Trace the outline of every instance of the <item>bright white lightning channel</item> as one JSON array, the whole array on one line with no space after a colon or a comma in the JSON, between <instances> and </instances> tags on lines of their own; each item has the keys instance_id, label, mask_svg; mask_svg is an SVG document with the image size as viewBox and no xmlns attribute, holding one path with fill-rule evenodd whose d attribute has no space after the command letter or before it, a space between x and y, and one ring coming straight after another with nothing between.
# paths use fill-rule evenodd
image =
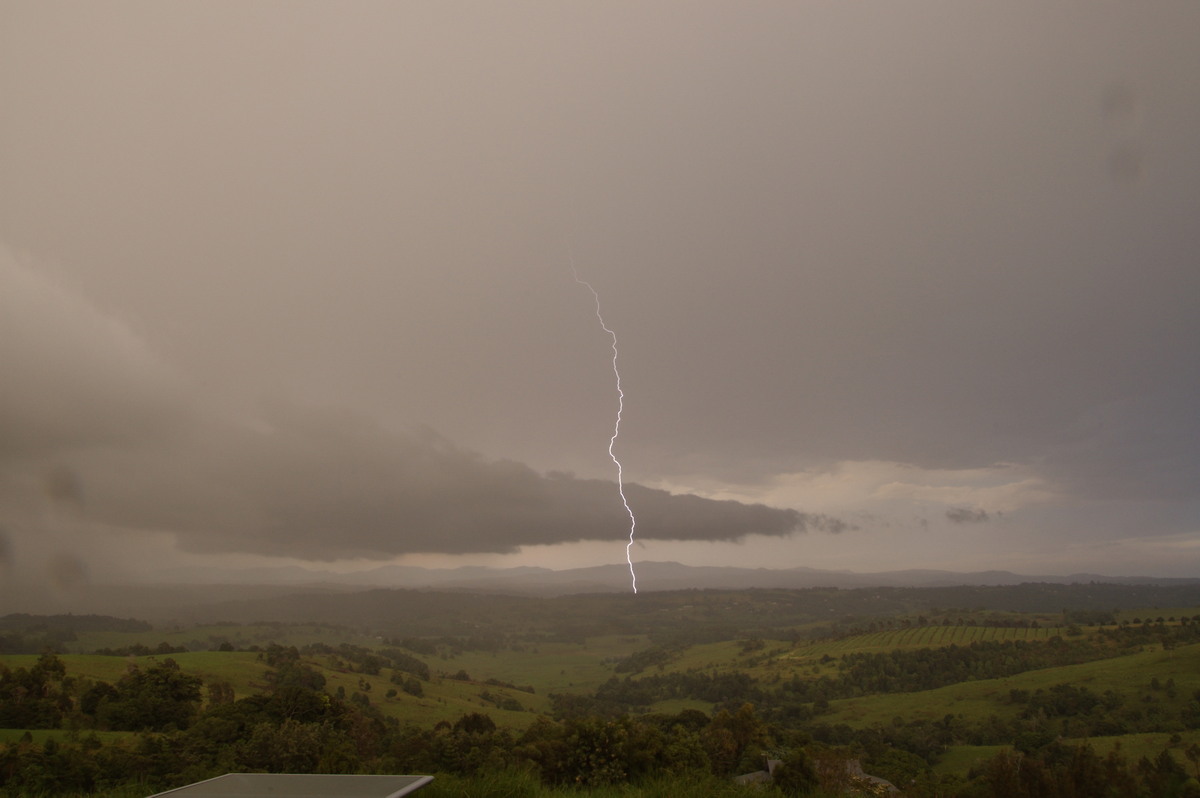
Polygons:
<instances>
[{"instance_id":1,"label":"bright white lightning channel","mask_svg":"<svg viewBox=\"0 0 1200 798\"><path fill-rule=\"evenodd\" d=\"M630 574L633 593L637 593L637 580L631 553L635 538L636 519L625 495L623 485L623 467L613 450L619 434L623 410L624 395L617 363L618 356L617 337L614 331L607 326L601 314L600 298L593 286L580 278L572 261L572 271L576 282L586 287L592 293L595 303L595 314L603 330L612 338L612 363L618 397L618 405L614 427L608 448L608 452L617 469L617 478L619 495L630 520L629 536L626 548L626 557Z\"/></svg>"}]
</instances>

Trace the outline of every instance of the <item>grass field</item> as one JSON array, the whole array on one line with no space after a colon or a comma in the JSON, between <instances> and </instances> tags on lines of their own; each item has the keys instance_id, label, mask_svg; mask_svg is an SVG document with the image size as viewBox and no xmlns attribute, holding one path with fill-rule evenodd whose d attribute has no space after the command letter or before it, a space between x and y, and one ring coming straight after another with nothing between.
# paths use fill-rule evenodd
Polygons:
<instances>
[{"instance_id":1,"label":"grass field","mask_svg":"<svg viewBox=\"0 0 1200 798\"><path fill-rule=\"evenodd\" d=\"M548 699L497 687L437 678L423 684L425 697L417 698L400 691L392 699L386 696L389 689L397 687L390 682L390 669L385 669L380 676L369 676L331 667L327 656L307 657L305 662L326 677L326 689L333 694L342 686L347 696L360 690L385 713L401 720L431 725L443 720L452 721L467 712L487 710L498 724L521 728L533 721L533 713L502 710L479 697L484 690L498 697L511 696L536 712L548 708ZM184 671L201 677L205 683L229 682L238 698L261 692L267 685L266 664L253 652L192 652L169 655ZM60 656L70 676L116 683L133 665L145 669L166 658L162 656L125 657L68 654ZM38 658L32 655L7 655L0 658L0 662L11 668L30 667ZM370 686L368 690L361 690L363 683Z\"/></svg>"},{"instance_id":2,"label":"grass field","mask_svg":"<svg viewBox=\"0 0 1200 798\"><path fill-rule=\"evenodd\" d=\"M1135 762L1144 757L1152 759L1165 749L1170 750L1175 759L1190 772L1195 773L1195 767L1185 757L1181 750L1191 744L1200 744L1200 731L1195 730L1179 733L1180 740L1177 744L1171 742L1172 735L1167 733L1157 733L1135 734L1107 737L1094 737L1087 741L1100 756L1105 756L1111 751L1115 749L1130 762Z\"/></svg>"},{"instance_id":3,"label":"grass field","mask_svg":"<svg viewBox=\"0 0 1200 798\"><path fill-rule=\"evenodd\" d=\"M835 675L838 671L838 658L851 653L886 653L897 650L910 650L951 646L967 646L976 641L1041 641L1065 634L1065 628L1054 626L1039 627L927 626L874 632L833 640L801 641L793 645L767 640L760 649L744 650L745 641L727 641L692 646L681 652L661 669L666 672L695 670L744 671L757 678L766 679L776 676L790 678L794 675L811 679ZM646 672L657 672L656 667Z\"/></svg>"},{"instance_id":4,"label":"grass field","mask_svg":"<svg viewBox=\"0 0 1200 798\"><path fill-rule=\"evenodd\" d=\"M613 675L613 668L616 662L649 645L644 636L612 636L588 638L584 643L540 643L523 651L481 652L466 652L449 658L423 657L434 671L457 672L461 668L480 681L491 678L521 686L533 685L539 694L583 692L593 690Z\"/></svg>"},{"instance_id":5,"label":"grass field","mask_svg":"<svg viewBox=\"0 0 1200 798\"><path fill-rule=\"evenodd\" d=\"M389 667L375 677L357 673L336 655L306 655L305 662L324 676L329 693L362 693L387 716L423 725L455 720L466 712L487 712L499 725L521 729L550 708L551 693L589 693L613 676L692 671L742 671L768 684L797 675L808 680L836 674L844 654L967 645L975 641L1042 640L1065 633L1064 627L929 625L865 633L840 639L796 642L731 640L678 648L663 665L653 665L641 674L615 674L615 666L625 658L652 645L645 635L612 635L587 638L584 642L543 642L513 649L418 655L431 669L432 679L422 683L423 697L410 696L390 681ZM820 721L861 727L892 723L894 718L939 720L948 714L976 722L993 715L1006 720L1018 714L1022 707L1007 701L1011 689L1034 691L1063 683L1087 687L1098 694L1110 689L1138 701L1153 677L1164 683L1172 679L1181 701L1200 689L1200 644L1167 651L1156 648L1130 655L1075 666L1033 671L1002 679L970 681L930 691L835 700ZM271 642L300 646L316 642L379 647L382 641L324 625L230 624L142 632L81 635L72 647L86 649L167 643L174 645L264 645ZM257 652L200 650L177 654L136 657L68 654L61 656L71 676L116 683L132 664L144 668L170 655L186 672L200 676L206 683L228 682L238 698L254 694L267 687L266 664ZM693 699L655 704L653 712L675 712L689 708L710 711L713 706ZM4 655L0 662L10 667L30 667L37 659L32 655ZM1185 615L1195 608L1155 609L1154 613ZM533 692L486 684L488 680L533 688ZM499 704L515 702L524 709L501 709ZM448 678L464 670L470 680Z\"/></svg>"},{"instance_id":6,"label":"grass field","mask_svg":"<svg viewBox=\"0 0 1200 798\"><path fill-rule=\"evenodd\" d=\"M385 714L405 722L431 726L443 721L453 722L465 714L473 712L486 712L498 725L511 728L524 728L534 721L537 713L549 711L549 698L544 694L534 694L483 683L489 676L473 677L471 681L461 681L437 675L422 684L423 696L414 697L399 689L393 697L387 697L388 690L397 688L390 681L390 671L385 669L380 676L372 676L331 668L322 656L305 661L326 677L326 690L335 694L341 687L348 696L356 691L367 695L373 704ZM496 704L505 698L517 700L525 709L521 711L502 709ZM370 685L370 690L362 690L363 684Z\"/></svg>"},{"instance_id":7,"label":"grass field","mask_svg":"<svg viewBox=\"0 0 1200 798\"><path fill-rule=\"evenodd\" d=\"M1062 627L998 627L964 625L960 626L928 626L903 629L878 631L831 641L815 641L797 646L790 656L801 661L816 659L826 656L838 657L846 653L884 653L896 650L945 647L950 645L967 646L973 642L994 641L1040 641L1063 635L1066 630Z\"/></svg>"},{"instance_id":8,"label":"grass field","mask_svg":"<svg viewBox=\"0 0 1200 798\"><path fill-rule=\"evenodd\" d=\"M308 653L301 660L325 678L325 691L357 702L365 696L384 715L427 729L474 712L485 713L501 727L517 733L550 712L554 693L590 694L611 678L642 678L664 673L746 673L766 695L793 679L839 678L849 655L972 645L976 642L1075 640L1094 634L1097 627L1069 627L1065 620L1107 617L1060 612L1000 613L981 604L974 609L928 610L906 605L874 618L859 611L832 613L814 627L779 615L789 607L758 591L730 596L699 591L645 612L673 618L703 618L726 603L746 605L741 616L762 627L722 623L700 633L672 620L640 625L609 622L555 629L519 614L513 626L498 630L472 615L464 615L456 635L438 630L425 640L437 653L410 652L430 667L430 679L420 681L422 696L409 695L392 677L411 683L412 676L385 667L375 676L355 671L354 652ZM829 700L829 711L812 718L813 724L844 724L867 731L858 740L887 740L925 752L937 750L937 740L1023 740L1024 728L1072 744L1088 742L1101 758L1116 748L1129 764L1168 750L1190 774L1196 769L1182 753L1186 746L1200 743L1200 730L1182 730L1195 722L1194 708L1182 706L1200 692L1200 643L1163 650L1172 641L1196 640L1177 620L1200 614L1198 607L1157 607L1118 613L1123 622L1163 617L1168 629L1132 633L1123 638L1145 644L1138 652L1084 664L1026 672L1005 678L969 681L929 691ZM348 644L367 649L392 647L380 638L338 626L309 623L220 623L185 628L165 627L133 633L81 633L61 658L80 693L90 679L116 683L133 665L144 669L168 657L209 684L228 683L238 699L270 688L265 655L248 647ZM1125 702L1109 701L1088 721L1062 717L1048 708L1036 723L990 724L989 717L1009 722L1044 698L1035 693L1062 684L1121 695ZM813 728L804 719L809 708L765 698L760 717L770 721L779 741L808 734L817 739L854 739L846 730ZM447 777L426 792L450 795L560 795L510 773L489 783ZM965 778L971 769L1009 746L957 746L948 749L935 768L938 773ZM681 787L665 783L642 790L615 788L591 794L608 796L722 794L728 783L701 782ZM189 648L189 652L136 657L93 655L97 648L156 647L161 643ZM692 709L711 714L713 703L679 698L655 703L646 710L669 715ZM60 730L30 732L33 744L86 739L91 733ZM1161 728L1161 733L1082 738L1082 729ZM38 660L34 655L0 655L0 666L29 668ZM713 639L716 632L728 637L720 642L660 647L661 640ZM616 672L616 666L634 655L650 665L639 672ZM0 730L0 746L23 739L24 730ZM941 724L941 729L900 728L917 720ZM131 737L131 733L97 733L105 743ZM844 629L895 627L848 636ZM755 700L737 688L730 701ZM824 594L795 594L811 604ZM631 616L642 606L630 601L626 607ZM240 650L218 651L225 642ZM584 638L583 628L602 630Z\"/></svg>"},{"instance_id":9,"label":"grass field","mask_svg":"<svg viewBox=\"0 0 1200 798\"><path fill-rule=\"evenodd\" d=\"M1021 708L1003 701L1011 689L1034 691L1065 683L1102 693L1107 690L1132 697L1146 691L1151 678L1157 678L1163 683L1173 678L1179 695L1189 696L1200 687L1200 643L1167 651L1159 649L1083 664L1031 671L1006 678L965 682L929 691L837 700L830 702L833 713L824 717L825 721L859 727L887 723L894 718L937 720L951 713L977 722L992 714L1002 718L1015 717Z\"/></svg>"},{"instance_id":10,"label":"grass field","mask_svg":"<svg viewBox=\"0 0 1200 798\"><path fill-rule=\"evenodd\" d=\"M390 668L375 677L354 672L334 656L312 655L304 660L326 677L328 692L363 693L387 715L420 724L454 720L465 712L486 711L501 725L520 729L532 722L535 713L548 711L551 692L589 692L614 675L615 663L649 644L643 636L613 636L590 638L585 643L542 643L522 651L466 652L451 656L423 656L434 675L417 698L399 690L391 698ZM1010 719L1021 709L1006 701L1010 689L1037 690L1064 683L1127 694L1146 688L1151 678L1174 679L1178 695L1187 696L1200 689L1200 644L1167 651L1155 650L1086 664L1026 673L1007 678L966 682L930 691L835 700L823 721L859 727L892 722L894 718L935 720L950 714L977 721L992 715ZM661 668L665 671L710 670L741 670L768 681L772 676L812 678L837 672L837 658L846 653L969 643L973 639L1038 639L1056 634L1057 628L946 627L932 626L870 633L840 640L791 645L769 640L759 647L731 641L687 647ZM198 651L169 655L186 671L200 676L206 682L229 682L238 697L254 694L266 687L266 665L255 652ZM164 656L128 657L70 654L61 657L72 675L115 683L132 664L145 668ZM658 704L654 711L679 711L674 708L712 709L699 700ZM0 657L10 667L30 667L37 659L32 654ZM324 628L300 627L293 636L279 635L280 639L302 639ZM489 679L535 689L533 693L485 684ZM498 708L505 699L517 700L525 711ZM464 670L471 681L446 678ZM141 633L143 644L151 633Z\"/></svg>"},{"instance_id":11,"label":"grass field","mask_svg":"<svg viewBox=\"0 0 1200 798\"><path fill-rule=\"evenodd\" d=\"M1163 733L1133 734L1117 736L1066 740L1068 744L1089 744L1098 756L1104 757L1114 750L1129 763L1135 763L1144 757L1152 761L1164 750L1169 750L1174 759L1190 773L1196 774L1196 769L1183 753L1183 748L1194 743L1200 743L1200 731L1182 732L1178 743L1171 743L1171 734ZM982 763L1011 746L952 746L934 767L935 772L966 777L971 768Z\"/></svg>"},{"instance_id":12,"label":"grass field","mask_svg":"<svg viewBox=\"0 0 1200 798\"><path fill-rule=\"evenodd\" d=\"M272 643L287 646L302 647L309 644L334 641L369 647L380 645L379 639L348 628L314 624L283 625L279 624L213 624L186 628L164 627L148 632L84 632L64 647L72 653L88 653L101 649L117 649L139 644L154 647L163 641L174 647L184 646L192 652L214 650L227 641L240 650L256 645L263 648Z\"/></svg>"},{"instance_id":13,"label":"grass field","mask_svg":"<svg viewBox=\"0 0 1200 798\"><path fill-rule=\"evenodd\" d=\"M175 660L184 671L201 677L206 684L213 682L229 682L238 698L260 692L266 683L263 677L266 667L255 652L188 652L168 655L128 656L109 656L89 654L66 654L60 656L70 676L114 683L133 666L144 669L168 658ZM0 655L0 662L11 668L23 667L28 668L36 662L38 656L30 655Z\"/></svg>"}]
</instances>

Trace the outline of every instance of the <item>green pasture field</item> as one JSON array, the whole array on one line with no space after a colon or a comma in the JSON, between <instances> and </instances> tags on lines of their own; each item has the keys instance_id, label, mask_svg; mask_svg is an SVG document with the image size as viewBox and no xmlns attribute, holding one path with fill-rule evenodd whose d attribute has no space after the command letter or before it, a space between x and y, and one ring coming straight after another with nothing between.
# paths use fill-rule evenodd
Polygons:
<instances>
[{"instance_id":1,"label":"green pasture field","mask_svg":"<svg viewBox=\"0 0 1200 798\"><path fill-rule=\"evenodd\" d=\"M756 678L767 679L776 676L791 678L796 664L793 659L796 649L793 644L774 640L763 640L761 648L744 650L746 640L729 640L713 643L692 645L676 653L673 659L662 667L662 672L716 671L726 672L734 670L745 672ZM811 663L819 666L822 674L836 670L836 665ZM650 675L659 672L659 667L655 666L647 669L642 675Z\"/></svg>"},{"instance_id":2,"label":"green pasture field","mask_svg":"<svg viewBox=\"0 0 1200 798\"><path fill-rule=\"evenodd\" d=\"M1152 678L1157 678L1164 684L1169 678L1174 680L1181 701L1200 688L1200 643L1167 650L1157 647L1147 647L1145 651L1120 657L1063 667L1034 671L1016 676L1012 680L1025 679L1032 687L1020 686L1027 689L1045 688L1052 685L1065 682L1101 693L1110 689L1119 694L1138 695L1150 692L1149 684Z\"/></svg>"},{"instance_id":3,"label":"green pasture field","mask_svg":"<svg viewBox=\"0 0 1200 798\"><path fill-rule=\"evenodd\" d=\"M946 647L951 645L966 646L978 641L1042 641L1066 634L1064 627L997 627L964 625L960 626L929 626L872 632L836 640L801 643L786 656L804 663L827 655L835 658L848 653L886 653L896 650Z\"/></svg>"},{"instance_id":4,"label":"green pasture field","mask_svg":"<svg viewBox=\"0 0 1200 798\"><path fill-rule=\"evenodd\" d=\"M1160 754L1164 749L1169 750L1174 758L1190 773L1195 774L1196 770L1183 753L1183 749L1192 744L1200 744L1200 730L1190 730L1179 733L1179 743L1171 743L1172 733L1148 733L1103 737L1094 737L1087 740L1099 756L1105 756L1115 748L1129 763L1135 763L1143 757L1152 759Z\"/></svg>"},{"instance_id":5,"label":"green pasture field","mask_svg":"<svg viewBox=\"0 0 1200 798\"><path fill-rule=\"evenodd\" d=\"M354 672L336 657L320 654L305 656L302 661L324 676L329 694L362 692L380 711L401 721L431 726L441 721L453 722L465 713L486 711L501 727L522 728L532 723L538 713L549 712L551 692L585 692L595 689L612 674L612 662L648 645L645 637L610 637L589 639L584 645L569 643L541 643L522 652L471 652L445 657L416 654L429 665L434 678L422 683L423 697L410 696L390 681L392 669L385 667L377 677ZM232 686L237 699L259 693L268 686L265 674L269 668L258 652L204 650L165 655L123 656L60 654L69 676L116 683L133 664L144 669L169 657L177 662L183 671L201 677L206 685L225 681ZM140 643L151 647L164 640L172 645L184 645L201 638L216 645L227 639L236 646L270 643L300 646L320 642L335 646L345 641L373 649L381 647L379 639L355 634L347 641L348 630L332 630L325 626L219 625L170 632L162 631L81 635L75 646L89 651L105 647L115 648ZM0 663L12 668L33 666L37 655L1 655ZM484 683L489 679L535 688L534 694ZM502 710L495 704L506 698L516 699L527 711ZM469 683L443 677L463 669L473 679ZM393 697L386 696L390 689L397 690ZM495 701L481 697L487 692Z\"/></svg>"},{"instance_id":6,"label":"green pasture field","mask_svg":"<svg viewBox=\"0 0 1200 798\"><path fill-rule=\"evenodd\" d=\"M650 713L670 715L677 715L685 710L697 710L709 715L712 711L713 703L695 699L669 699L662 701L656 702L650 706Z\"/></svg>"},{"instance_id":7,"label":"green pasture field","mask_svg":"<svg viewBox=\"0 0 1200 798\"><path fill-rule=\"evenodd\" d=\"M544 696L550 693L578 693L593 691L613 675L616 662L650 645L645 637L612 635L587 638L584 643L539 643L519 652L508 650L493 652L470 651L446 658L422 656L434 672L455 673L464 669L474 680L483 681L489 678L522 686L533 686L537 694Z\"/></svg>"},{"instance_id":8,"label":"green pasture field","mask_svg":"<svg viewBox=\"0 0 1200 798\"><path fill-rule=\"evenodd\" d=\"M664 671L670 672L696 670L727 670L740 666L746 671L752 670L745 667L745 660L750 658L741 654L742 645L740 641L731 641L693 645L679 652L677 657L665 666ZM647 674L657 672L657 667L646 670ZM775 648L769 642L767 648Z\"/></svg>"},{"instance_id":9,"label":"green pasture field","mask_svg":"<svg viewBox=\"0 0 1200 798\"><path fill-rule=\"evenodd\" d=\"M390 681L391 669L384 669L378 677L331 668L324 656L304 660L326 678L325 690L333 695L342 687L348 697L355 692L364 693L381 712L404 722L430 727L442 721L453 723L464 714L475 712L487 713L500 726L519 729L530 725L539 713L548 711L551 703L545 694L534 694L483 683L483 679L462 681L436 676L421 684L423 695L418 697L407 694ZM521 703L525 711L500 709L495 702L483 698L484 692L497 699L511 698ZM393 688L398 692L392 697L388 697L387 692ZM369 690L362 690L363 683L371 686Z\"/></svg>"},{"instance_id":10,"label":"green pasture field","mask_svg":"<svg viewBox=\"0 0 1200 798\"><path fill-rule=\"evenodd\" d=\"M410 696L390 681L392 669L385 667L377 677L358 673L335 655L306 655L305 662L326 677L327 692L362 693L386 715L421 724L453 721L466 712L488 712L500 725L519 729L550 708L550 693L589 693L613 676L649 676L660 671L653 665L641 674L615 674L616 663L653 645L642 634L588 637L585 642L544 642L528 645L524 650L468 651L455 654L416 655L431 668L432 680L422 683L423 697ZM1030 672L1002 679L972 681L924 692L835 700L820 721L861 726L891 723L894 718L938 720L948 714L982 721L993 714L1005 719L1015 716L1022 707L1007 702L1010 689L1035 690L1062 683L1139 697L1149 689L1150 678L1173 679L1181 701L1200 689L1200 644L1167 651L1152 646L1137 654L1073 666ZM872 632L837 640L786 642L770 639L749 646L743 639L682 647L661 671L743 671L768 684L797 675L805 679L836 675L843 654L970 644L974 640L1042 640L1065 632L1062 627L929 626ZM136 657L69 654L60 656L71 676L116 683L132 664L144 668L169 657L207 683L228 682L239 699L265 690L267 665L255 651L205 651ZM181 646L199 640L217 645L227 640L236 646L276 642L283 645L348 642L377 650L381 640L322 625L231 624L134 633L81 635L75 646L88 649L163 642ZM668 701L654 706L656 712L677 712L688 707L708 711L712 708L700 701ZM36 655L3 655L0 663L12 668L33 666ZM489 679L533 689L534 693L486 684ZM523 711L501 709L496 705L510 698L521 704ZM465 670L471 681L448 679L448 675ZM1160 611L1180 616L1193 608Z\"/></svg>"},{"instance_id":11,"label":"green pasture field","mask_svg":"<svg viewBox=\"0 0 1200 798\"><path fill-rule=\"evenodd\" d=\"M962 715L969 720L980 721L993 714L1001 718L1011 718L1019 714L1021 707L1006 702L1009 691L1015 689L1033 691L1064 683L1102 693L1108 689L1131 698L1150 692L1149 683L1153 677L1165 684L1168 679L1174 679L1178 696L1189 696L1200 687L1200 643L1171 650L1154 649L1119 657L1075 665L1031 671L1006 678L970 681L922 692L872 696L830 701L833 713L821 717L826 722L860 727L889 723L893 718L937 720L948 714Z\"/></svg>"},{"instance_id":12,"label":"green pasture field","mask_svg":"<svg viewBox=\"0 0 1200 798\"><path fill-rule=\"evenodd\" d=\"M227 682L233 687L236 697L243 697L260 692L266 685L264 674L268 666L254 652L188 652L168 655L126 656L111 656L88 654L67 654L59 656L70 676L115 683L134 665L144 670L168 658L177 662L183 671L201 677L206 685L213 682ZM0 662L10 668L31 667L39 658L34 655L2 655Z\"/></svg>"},{"instance_id":13,"label":"green pasture field","mask_svg":"<svg viewBox=\"0 0 1200 798\"><path fill-rule=\"evenodd\" d=\"M921 692L889 694L830 701L832 713L818 717L819 721L831 724L843 723L858 728L889 724L897 717L908 723L915 720L939 721L947 715L961 715L966 719L978 722L992 715L1005 719L1016 717L1022 708L1003 702L1010 690L1026 686L1018 683L1020 676L1009 679L1000 679L966 682Z\"/></svg>"},{"instance_id":14,"label":"green pasture field","mask_svg":"<svg viewBox=\"0 0 1200 798\"><path fill-rule=\"evenodd\" d=\"M1099 757L1105 757L1114 749L1130 763L1135 763L1143 757L1152 760L1164 750L1169 750L1173 758L1190 773L1195 773L1195 768L1183 753L1183 749L1192 744L1200 744L1200 730L1179 733L1180 741L1172 745L1170 733L1149 733L1064 740L1068 744L1076 745L1089 744ZM952 746L941 758L933 768L936 773L960 775L965 778L972 767L981 764L1001 751L1012 749L1008 744L987 746Z\"/></svg>"},{"instance_id":15,"label":"green pasture field","mask_svg":"<svg viewBox=\"0 0 1200 798\"><path fill-rule=\"evenodd\" d=\"M645 637L613 636L590 638L584 643L541 643L522 651L466 652L450 657L416 655L429 665L434 678L422 683L423 697L410 696L390 681L392 669L385 667L377 677L351 671L345 663L335 664L338 657L316 654L302 659L326 678L325 690L334 695L341 686L347 696L360 691L381 711L404 722L433 725L441 721L453 722L465 713L486 711L499 725L520 729L532 723L537 713L549 712L551 692L589 692L611 677L614 663L649 644ZM193 651L166 655L126 656L60 654L69 676L115 683L134 665L144 669L167 658L175 660L185 672L201 677L205 683L229 682L237 698L257 694L267 687L266 664L257 652ZM333 645L346 641L320 626L286 627L268 626L200 627L167 635L159 631L122 634L80 636L86 649L165 641L178 646L203 633L232 638L234 632L252 630L273 634L272 642L296 646L320 641ZM37 655L1 655L0 663L12 668L30 668L37 660ZM527 711L501 710L495 703L508 697L517 700ZM534 688L534 693L486 684L488 679ZM468 683L444 677L464 669L472 679ZM380 648L378 639L358 637L356 645ZM492 702L480 695L485 692L497 700ZM394 697L386 697L390 689L398 690Z\"/></svg>"},{"instance_id":16,"label":"green pasture field","mask_svg":"<svg viewBox=\"0 0 1200 798\"><path fill-rule=\"evenodd\" d=\"M300 647L318 642L336 646L344 642L370 649L384 648L381 639L338 628L316 625L263 625L215 625L176 630L157 629L149 632L84 633L68 646L73 653L63 657L69 669L91 678L114 681L124 673L128 663L146 663L169 656L187 670L205 678L231 682L239 696L253 692L265 667L254 652L216 652L221 642L230 642L237 649L271 644ZM456 654L432 655L414 653L435 672L455 673L463 669L480 682L490 678L522 686L532 685L540 696L555 692L582 692L595 689L612 675L614 663L651 644L645 636L608 636L588 638L585 643L545 642L528 645L524 651L468 651ZM117 649L137 644L154 647L162 642L191 649L186 653L132 657L102 656L95 660L87 659L89 652L104 648ZM26 666L37 658L0 657L0 662L11 662L11 667ZM311 661L324 666L327 658L316 654ZM244 666L231 665L240 658Z\"/></svg>"},{"instance_id":17,"label":"green pasture field","mask_svg":"<svg viewBox=\"0 0 1200 798\"><path fill-rule=\"evenodd\" d=\"M892 651L944 647L952 645L966 646L975 641L991 640L1002 641L1010 640L1039 641L1065 634L1065 628L1044 626L1040 628L963 626L928 626L906 629L877 631L835 640L800 641L795 644L782 644L777 641L765 641L762 649L743 652L743 641L727 641L690 646L664 667L665 672L696 670L742 670L758 678L769 678L774 675L789 678L794 675L812 679L836 674L838 668L837 659L849 653L888 653ZM827 656L836 661L821 662Z\"/></svg>"},{"instance_id":18,"label":"green pasture field","mask_svg":"<svg viewBox=\"0 0 1200 798\"><path fill-rule=\"evenodd\" d=\"M174 647L185 646L192 652L216 650L224 642L230 642L235 648L243 649L258 645L261 649L274 642L279 645L302 647L310 644L324 642L333 645L343 642L366 647L380 646L380 639L348 628L314 624L283 625L279 624L215 624L191 627L166 627L140 632L80 632L76 640L66 644L65 648L72 653L88 653L101 649L117 649L139 644L153 648L164 641Z\"/></svg>"},{"instance_id":19,"label":"green pasture field","mask_svg":"<svg viewBox=\"0 0 1200 798\"><path fill-rule=\"evenodd\" d=\"M549 710L549 699L476 682L460 682L448 679L436 678L422 685L424 695L418 698L399 691L393 699L372 691L371 701L382 712L403 722L426 727L442 722L454 723L465 714L476 712L489 715L498 726L519 730L531 725L540 714ZM481 698L484 692L494 696L515 698L525 707L525 711L499 709L495 703Z\"/></svg>"},{"instance_id":20,"label":"green pasture field","mask_svg":"<svg viewBox=\"0 0 1200 798\"><path fill-rule=\"evenodd\" d=\"M377 677L333 667L328 656L318 655L302 660L326 678L325 690L334 695L341 686L347 696L360 691L386 715L414 723L433 725L443 720L453 722L465 713L486 711L498 725L521 729L534 721L535 713L549 710L549 700L544 690L531 694L483 683L491 674L471 674L475 681L464 682L438 677L422 683L424 696L419 698L405 693L390 681L391 669L385 667ZM132 664L145 669L169 657L177 662L183 671L201 677L206 685L215 682L229 682L237 698L261 693L268 685L265 675L268 665L253 652L190 652L177 654L135 657L68 654L60 656L69 676L116 683ZM29 668L38 661L35 655L0 655L0 663L10 668ZM485 691L498 699L512 697L530 711L503 710L480 696ZM389 699L386 693L395 687L397 695ZM371 687L362 690L363 683Z\"/></svg>"}]
</instances>

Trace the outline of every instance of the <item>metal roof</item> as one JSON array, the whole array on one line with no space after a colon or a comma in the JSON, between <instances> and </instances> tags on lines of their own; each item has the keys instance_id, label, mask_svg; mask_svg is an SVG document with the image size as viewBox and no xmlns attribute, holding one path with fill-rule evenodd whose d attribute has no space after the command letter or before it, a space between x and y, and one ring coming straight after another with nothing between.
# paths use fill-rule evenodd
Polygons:
<instances>
[{"instance_id":1,"label":"metal roof","mask_svg":"<svg viewBox=\"0 0 1200 798\"><path fill-rule=\"evenodd\" d=\"M314 774L254 774L229 774L160 793L150 797L169 796L173 798L264 798L268 796L282 798L399 798L414 792L432 781L432 776L402 775L336 775Z\"/></svg>"}]
</instances>

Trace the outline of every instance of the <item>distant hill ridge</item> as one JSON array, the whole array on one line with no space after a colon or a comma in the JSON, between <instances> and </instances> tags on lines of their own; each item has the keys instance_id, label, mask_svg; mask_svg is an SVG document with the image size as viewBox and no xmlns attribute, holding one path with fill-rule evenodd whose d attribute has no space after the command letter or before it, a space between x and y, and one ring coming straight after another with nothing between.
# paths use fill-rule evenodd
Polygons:
<instances>
[{"instance_id":1,"label":"distant hill ridge","mask_svg":"<svg viewBox=\"0 0 1200 798\"><path fill-rule=\"evenodd\" d=\"M435 569L392 565L346 573L293 566L281 568L177 570L160 575L173 584L316 585L364 587L436 588L538 595L558 595L587 592L630 591L629 568L624 563L561 570L529 566L502 568L471 566L449 569ZM644 562L636 564L639 590L783 588L934 587L969 585L1013 585L1035 582L1063 584L1098 582L1114 584L1186 584L1200 582L1196 579L1153 577L1119 577L1085 573L1065 575L1025 575L1002 570L963 572L927 569L913 569L871 573L825 570L802 567L780 569L685 565L677 562Z\"/></svg>"},{"instance_id":2,"label":"distant hill ridge","mask_svg":"<svg viewBox=\"0 0 1200 798\"><path fill-rule=\"evenodd\" d=\"M85 612L158 621L206 618L219 606L235 602L245 611L253 603L303 594L319 604L322 595L328 604L344 594L385 591L435 591L445 595L486 595L544 599L584 594L618 596L631 593L628 566L622 563L559 571L531 566L503 569L474 566L451 569L428 569L410 566L388 566L348 573L298 567L231 569L181 569L156 572L155 581L124 585L84 583L69 590L41 590L27 586L0 586L0 612L47 614ZM963 587L985 592L1024 585L1065 586L1090 584L1146 588L1200 587L1200 579L1145 577L1117 577L1094 574L1050 575L1024 575L998 570L963 573L935 570L909 570L874 573L820 570L802 567L783 569L689 566L674 562L643 562L636 565L641 596L687 590L813 589L923 589L937 591ZM1115 598L1109 606L1129 606L1129 600Z\"/></svg>"}]
</instances>

